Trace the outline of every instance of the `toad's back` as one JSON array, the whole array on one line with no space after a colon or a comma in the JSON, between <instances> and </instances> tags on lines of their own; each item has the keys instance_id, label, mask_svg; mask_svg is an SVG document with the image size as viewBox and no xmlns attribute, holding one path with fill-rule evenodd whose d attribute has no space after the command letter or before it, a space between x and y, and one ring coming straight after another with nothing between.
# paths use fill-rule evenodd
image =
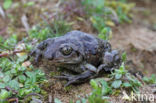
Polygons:
<instances>
[{"instance_id":1,"label":"toad's back","mask_svg":"<svg viewBox=\"0 0 156 103\"><path fill-rule=\"evenodd\" d=\"M80 46L79 47L79 48L82 52L83 50L84 59L86 59L86 61L96 66L97 66L101 63L104 52L108 50L108 52L111 48L110 44L108 42L98 38L92 35L79 31L74 30L74 31L69 32L63 36L63 39L67 41L65 42L69 42L73 43Z\"/></svg>"}]
</instances>

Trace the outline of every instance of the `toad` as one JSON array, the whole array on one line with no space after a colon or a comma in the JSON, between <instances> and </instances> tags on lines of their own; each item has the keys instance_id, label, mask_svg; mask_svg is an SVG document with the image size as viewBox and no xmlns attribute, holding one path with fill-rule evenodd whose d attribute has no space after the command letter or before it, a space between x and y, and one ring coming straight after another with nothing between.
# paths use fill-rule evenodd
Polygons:
<instances>
[{"instance_id":1,"label":"toad","mask_svg":"<svg viewBox=\"0 0 156 103\"><path fill-rule=\"evenodd\" d=\"M64 85L67 86L71 84L72 84L86 81L99 75L99 73L103 71L108 72L118 68L119 67L121 63L121 59L117 50L112 50L111 48L111 44L107 41L98 38L90 34L85 33L80 31L75 30L65 34L64 36L52 38L49 38L41 42L32 53L35 57L35 62L42 61L44 61L45 65L49 65L61 68L72 71L76 73L76 75L66 74L61 75L63 76L54 76L57 78L64 79L68 80L67 84Z\"/></svg>"}]
</instances>

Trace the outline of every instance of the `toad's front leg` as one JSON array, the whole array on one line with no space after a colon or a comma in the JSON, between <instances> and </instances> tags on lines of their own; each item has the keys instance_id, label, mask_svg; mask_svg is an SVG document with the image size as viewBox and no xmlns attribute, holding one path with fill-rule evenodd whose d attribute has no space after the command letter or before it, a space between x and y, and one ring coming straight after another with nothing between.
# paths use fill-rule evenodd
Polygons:
<instances>
[{"instance_id":1,"label":"toad's front leg","mask_svg":"<svg viewBox=\"0 0 156 103\"><path fill-rule=\"evenodd\" d=\"M100 65L97 70L97 75L100 71L105 70L103 71L109 72L115 69L118 69L121 64L121 56L120 58L119 53L117 50L113 50L110 52L105 52L103 60L103 64Z\"/></svg>"},{"instance_id":2,"label":"toad's front leg","mask_svg":"<svg viewBox=\"0 0 156 103\"><path fill-rule=\"evenodd\" d=\"M75 75L64 74L63 76L54 76L55 78L64 79L68 80L67 84L65 84L65 87L71 84L80 83L84 82L90 79L95 77L96 76L97 76L95 69L96 71L96 67L94 67L94 66L90 64L86 64L86 65L83 66L86 68L86 71L82 72L81 74ZM76 68L79 69L81 68Z\"/></svg>"}]
</instances>

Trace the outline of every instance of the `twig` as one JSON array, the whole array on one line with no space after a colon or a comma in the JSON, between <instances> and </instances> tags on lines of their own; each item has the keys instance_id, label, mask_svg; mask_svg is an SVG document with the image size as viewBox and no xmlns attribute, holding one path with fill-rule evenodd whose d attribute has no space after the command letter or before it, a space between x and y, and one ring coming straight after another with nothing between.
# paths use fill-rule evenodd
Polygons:
<instances>
[{"instance_id":1,"label":"twig","mask_svg":"<svg viewBox=\"0 0 156 103\"><path fill-rule=\"evenodd\" d=\"M41 98L41 100L43 100L43 96L39 94L35 93L32 93L28 94L28 95L24 97L24 101L26 101L26 99L30 96L37 96Z\"/></svg>"},{"instance_id":2,"label":"twig","mask_svg":"<svg viewBox=\"0 0 156 103\"><path fill-rule=\"evenodd\" d=\"M104 7L107 9L111 12L113 16L111 18L117 26L119 23L119 18L117 14L113 9L109 7Z\"/></svg>"},{"instance_id":3,"label":"twig","mask_svg":"<svg viewBox=\"0 0 156 103\"><path fill-rule=\"evenodd\" d=\"M8 53L4 53L0 54L0 59L2 57L6 57L12 55L14 55L18 53L24 52L24 50L20 50L18 51L11 51Z\"/></svg>"},{"instance_id":4,"label":"twig","mask_svg":"<svg viewBox=\"0 0 156 103\"><path fill-rule=\"evenodd\" d=\"M49 97L48 102L48 103L52 103L52 95L47 96Z\"/></svg>"},{"instance_id":5,"label":"twig","mask_svg":"<svg viewBox=\"0 0 156 103\"><path fill-rule=\"evenodd\" d=\"M11 91L16 94L19 92L9 87L5 87L6 90Z\"/></svg>"},{"instance_id":6,"label":"twig","mask_svg":"<svg viewBox=\"0 0 156 103\"><path fill-rule=\"evenodd\" d=\"M29 32L30 28L30 27L28 23L28 19L27 19L26 15L24 15L21 17L21 21L26 30L27 34Z\"/></svg>"},{"instance_id":7,"label":"twig","mask_svg":"<svg viewBox=\"0 0 156 103\"><path fill-rule=\"evenodd\" d=\"M15 102L15 103L19 103L19 101L18 98L11 98L7 100L9 103ZM16 101L16 102L15 101Z\"/></svg>"},{"instance_id":8,"label":"twig","mask_svg":"<svg viewBox=\"0 0 156 103\"><path fill-rule=\"evenodd\" d=\"M143 7L135 7L133 8L132 9L132 10L137 11L145 11L149 10Z\"/></svg>"},{"instance_id":9,"label":"twig","mask_svg":"<svg viewBox=\"0 0 156 103\"><path fill-rule=\"evenodd\" d=\"M144 85L145 85L145 83L142 79L142 77L138 74L136 74L136 76L140 82Z\"/></svg>"},{"instance_id":10,"label":"twig","mask_svg":"<svg viewBox=\"0 0 156 103\"><path fill-rule=\"evenodd\" d=\"M0 7L0 13L3 18L4 20L6 16L5 17L5 13L1 6Z\"/></svg>"}]
</instances>

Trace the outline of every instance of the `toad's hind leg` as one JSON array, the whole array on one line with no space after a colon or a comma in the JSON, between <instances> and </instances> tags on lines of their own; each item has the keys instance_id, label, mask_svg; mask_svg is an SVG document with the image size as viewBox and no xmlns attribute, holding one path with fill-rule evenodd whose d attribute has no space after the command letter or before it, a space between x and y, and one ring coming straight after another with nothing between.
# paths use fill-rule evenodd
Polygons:
<instances>
[{"instance_id":1,"label":"toad's hind leg","mask_svg":"<svg viewBox=\"0 0 156 103\"><path fill-rule=\"evenodd\" d=\"M54 76L55 78L64 79L68 80L67 84L65 84L65 87L71 84L77 83L81 83L86 81L96 76L97 76L96 71L96 67L92 66L94 65L89 64L85 64L84 67L85 69L86 67L85 71L80 74L76 75L63 74L63 76ZM76 68L79 69L81 68Z\"/></svg>"},{"instance_id":2,"label":"toad's hind leg","mask_svg":"<svg viewBox=\"0 0 156 103\"><path fill-rule=\"evenodd\" d=\"M86 71L81 74L77 75L72 75L66 74L63 76L54 76L55 78L64 79L68 80L67 84L65 84L65 87L71 84L84 82L94 77L95 76L95 72L93 72L89 70Z\"/></svg>"}]
</instances>

